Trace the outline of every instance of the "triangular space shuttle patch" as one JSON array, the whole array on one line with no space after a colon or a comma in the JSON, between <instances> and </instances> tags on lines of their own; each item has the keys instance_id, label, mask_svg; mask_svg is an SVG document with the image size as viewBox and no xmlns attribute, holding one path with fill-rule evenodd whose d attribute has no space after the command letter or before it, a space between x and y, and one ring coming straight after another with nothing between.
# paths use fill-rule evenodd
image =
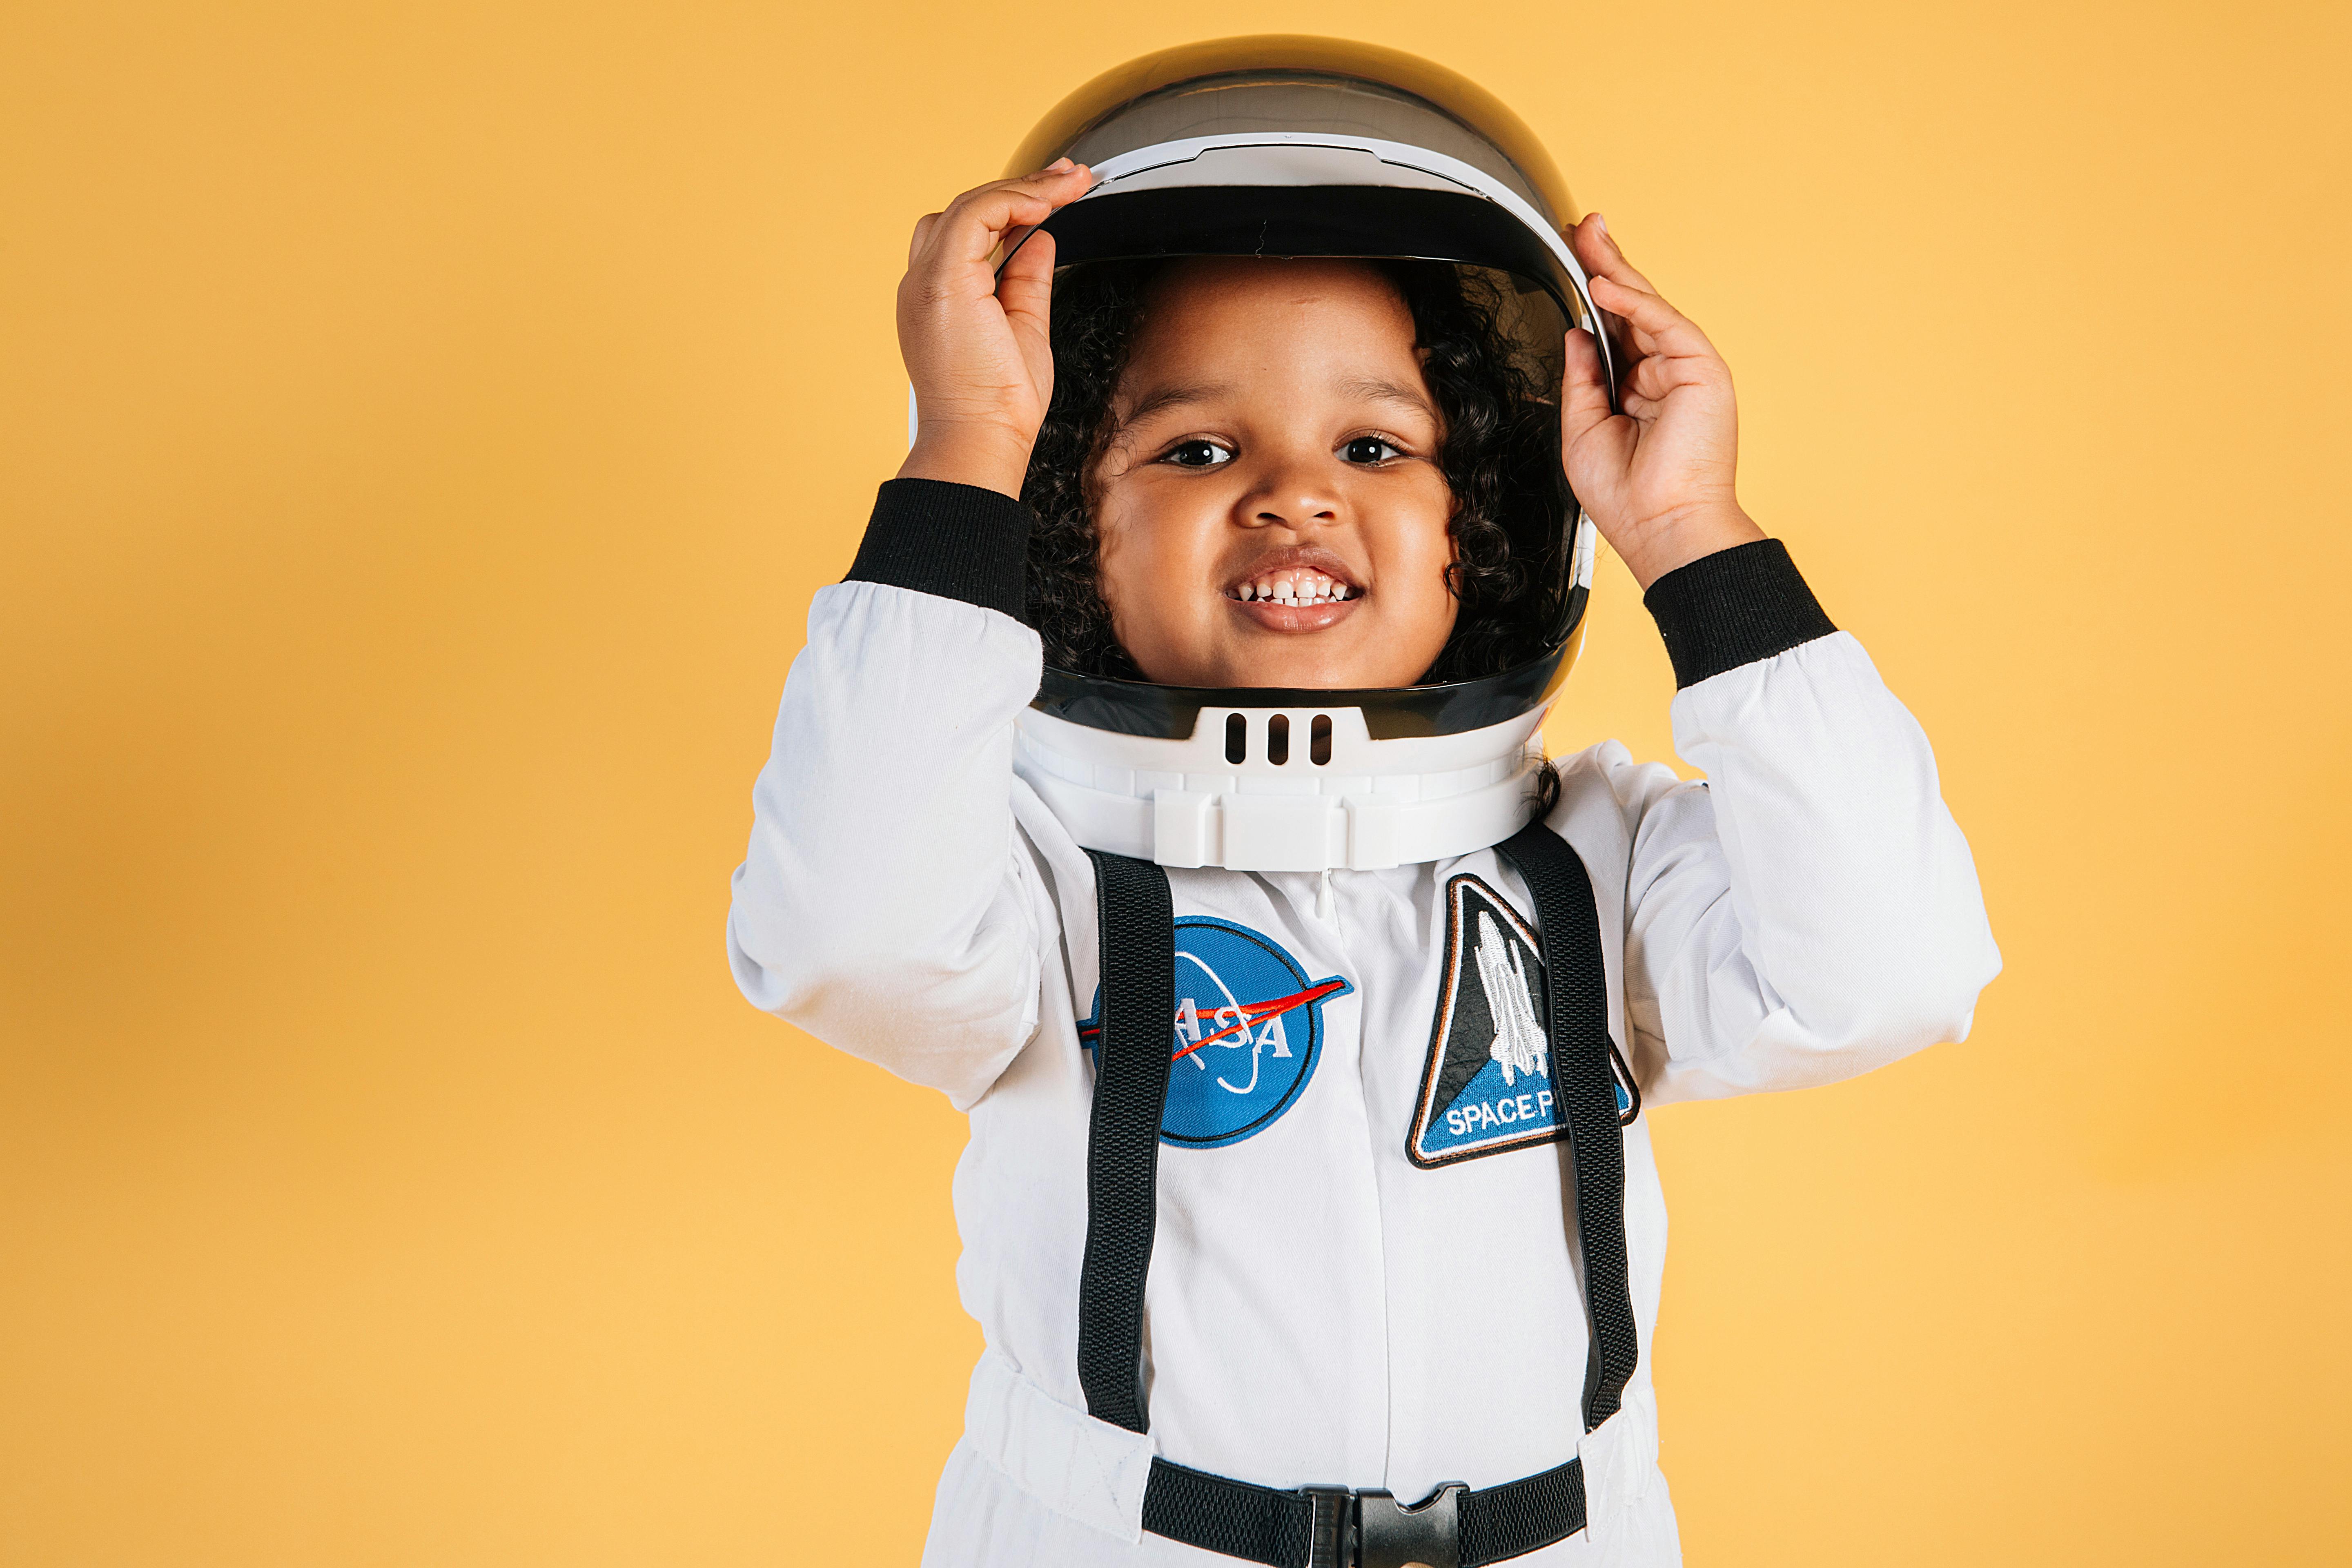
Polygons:
<instances>
[{"instance_id":1,"label":"triangular space shuttle patch","mask_svg":"<svg viewBox=\"0 0 2352 1568\"><path fill-rule=\"evenodd\" d=\"M1498 894L1474 875L1454 877L1447 886L1445 963L1429 1052L1407 1150L1414 1164L1428 1167L1561 1139L1567 1134L1556 1102L1547 1031L1545 978L1537 934Z\"/></svg>"}]
</instances>

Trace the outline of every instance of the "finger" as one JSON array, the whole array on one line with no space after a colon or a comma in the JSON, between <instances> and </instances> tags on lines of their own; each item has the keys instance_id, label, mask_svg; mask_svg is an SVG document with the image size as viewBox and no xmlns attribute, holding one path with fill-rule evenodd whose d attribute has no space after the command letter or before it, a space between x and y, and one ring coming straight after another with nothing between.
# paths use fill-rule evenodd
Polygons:
<instances>
[{"instance_id":1,"label":"finger","mask_svg":"<svg viewBox=\"0 0 2352 1568\"><path fill-rule=\"evenodd\" d=\"M1573 446L1580 437L1613 417L1605 367L1591 334L1581 328L1568 332L1562 402L1562 430L1564 446Z\"/></svg>"},{"instance_id":2,"label":"finger","mask_svg":"<svg viewBox=\"0 0 2352 1568\"><path fill-rule=\"evenodd\" d=\"M1087 193L1091 177L1082 165L1068 170L1022 177L975 189L958 197L947 209L936 238L941 256L967 261L986 259L1012 227L1039 224L1055 210Z\"/></svg>"},{"instance_id":3,"label":"finger","mask_svg":"<svg viewBox=\"0 0 2352 1568\"><path fill-rule=\"evenodd\" d=\"M1024 187L1042 188L1062 182L1074 175L1091 174L1087 166L1076 164L1066 157L1045 168L1024 174L1009 176L987 182L959 194L954 202L966 202L992 192L1008 188Z\"/></svg>"},{"instance_id":4,"label":"finger","mask_svg":"<svg viewBox=\"0 0 2352 1568\"><path fill-rule=\"evenodd\" d=\"M1626 319L1635 329L1636 345L1644 354L1717 358L1715 348L1699 329L1658 295L1626 285L1612 278L1599 277L1591 280L1594 303Z\"/></svg>"},{"instance_id":5,"label":"finger","mask_svg":"<svg viewBox=\"0 0 2352 1568\"><path fill-rule=\"evenodd\" d=\"M1043 336L1049 335L1051 290L1055 245L1051 233L1032 232L1013 251L997 275L996 293L1008 319L1031 328Z\"/></svg>"},{"instance_id":6,"label":"finger","mask_svg":"<svg viewBox=\"0 0 2352 1568\"><path fill-rule=\"evenodd\" d=\"M914 228L910 242L907 265L911 270L923 250L927 237L937 226L943 215L934 212L919 217Z\"/></svg>"},{"instance_id":7,"label":"finger","mask_svg":"<svg viewBox=\"0 0 2352 1568\"><path fill-rule=\"evenodd\" d=\"M1043 197L1057 206L1092 187L1091 169L1062 160L1055 166L1026 174L993 181L961 193L947 207L950 215L1010 193Z\"/></svg>"},{"instance_id":8,"label":"finger","mask_svg":"<svg viewBox=\"0 0 2352 1568\"><path fill-rule=\"evenodd\" d=\"M1024 193L1003 192L976 201L961 210L951 206L932 236L929 254L936 265L950 267L988 264L1011 236L1044 222L1055 209L1047 201Z\"/></svg>"},{"instance_id":9,"label":"finger","mask_svg":"<svg viewBox=\"0 0 2352 1568\"><path fill-rule=\"evenodd\" d=\"M1633 399L1661 403L1679 388L1705 384L1712 379L1714 360L1684 356L1654 355L1643 358L1620 386L1621 396L1627 400L1629 409Z\"/></svg>"},{"instance_id":10,"label":"finger","mask_svg":"<svg viewBox=\"0 0 2352 1568\"><path fill-rule=\"evenodd\" d=\"M1570 246L1591 277L1607 277L1619 282L1652 293L1659 292L1645 277L1632 266L1608 228L1605 217L1598 212L1588 215L1570 234Z\"/></svg>"}]
</instances>

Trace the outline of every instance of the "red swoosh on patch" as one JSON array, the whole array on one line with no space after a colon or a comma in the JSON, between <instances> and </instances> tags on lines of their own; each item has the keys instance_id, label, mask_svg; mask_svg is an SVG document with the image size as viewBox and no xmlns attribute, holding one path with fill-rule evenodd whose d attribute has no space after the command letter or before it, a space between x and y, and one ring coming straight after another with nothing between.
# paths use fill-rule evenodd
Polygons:
<instances>
[{"instance_id":1,"label":"red swoosh on patch","mask_svg":"<svg viewBox=\"0 0 2352 1568\"><path fill-rule=\"evenodd\" d=\"M1181 1059L1197 1050L1265 1019L1285 1014L1317 1001L1342 988L1345 983L1344 979L1335 979L1292 995L1259 1003L1240 1005L1243 1016L1240 1022L1207 1036L1172 1055L1171 1060Z\"/></svg>"}]
</instances>

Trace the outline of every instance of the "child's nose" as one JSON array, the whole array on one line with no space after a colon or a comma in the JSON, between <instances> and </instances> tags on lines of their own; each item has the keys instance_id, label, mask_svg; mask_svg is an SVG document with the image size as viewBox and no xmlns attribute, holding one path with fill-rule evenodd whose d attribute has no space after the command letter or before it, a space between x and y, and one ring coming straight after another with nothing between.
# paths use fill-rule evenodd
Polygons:
<instances>
[{"instance_id":1,"label":"child's nose","mask_svg":"<svg viewBox=\"0 0 2352 1568\"><path fill-rule=\"evenodd\" d=\"M1244 525L1260 527L1284 525L1299 529L1339 522L1344 510L1339 489L1313 462L1289 461L1271 466L1258 485L1243 497L1237 510Z\"/></svg>"}]
</instances>

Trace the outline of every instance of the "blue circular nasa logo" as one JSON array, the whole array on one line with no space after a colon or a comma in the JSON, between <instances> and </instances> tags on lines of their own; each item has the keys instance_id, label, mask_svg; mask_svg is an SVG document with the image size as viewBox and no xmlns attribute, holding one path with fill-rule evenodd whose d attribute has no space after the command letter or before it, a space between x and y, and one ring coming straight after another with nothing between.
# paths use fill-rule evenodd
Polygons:
<instances>
[{"instance_id":1,"label":"blue circular nasa logo","mask_svg":"<svg viewBox=\"0 0 2352 1568\"><path fill-rule=\"evenodd\" d=\"M1311 1079L1321 1052L1324 1003L1353 989L1343 977L1314 979L1282 946L1255 931L1210 916L1184 916L1175 921L1176 964L1171 1071L1161 1133L1164 1143L1211 1149L1240 1142L1267 1128L1297 1103ZM1082 1045L1092 1053L1099 1036L1100 993L1097 987L1093 1014L1079 1026Z\"/></svg>"}]
</instances>

